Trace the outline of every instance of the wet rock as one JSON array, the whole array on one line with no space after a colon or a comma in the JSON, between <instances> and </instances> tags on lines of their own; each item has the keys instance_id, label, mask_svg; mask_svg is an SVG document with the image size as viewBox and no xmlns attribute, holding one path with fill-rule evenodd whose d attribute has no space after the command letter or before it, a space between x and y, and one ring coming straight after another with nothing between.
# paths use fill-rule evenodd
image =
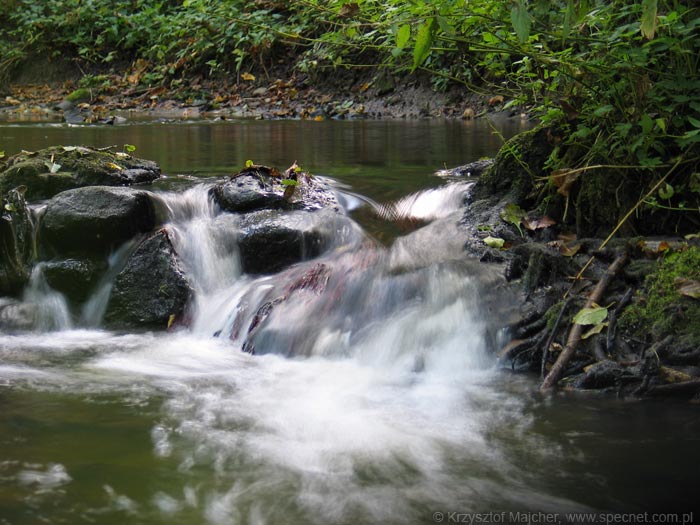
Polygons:
<instances>
[{"instance_id":1,"label":"wet rock","mask_svg":"<svg viewBox=\"0 0 700 525\"><path fill-rule=\"evenodd\" d=\"M440 170L434 174L441 177L479 177L490 167L494 164L494 159L483 159L453 168Z\"/></svg>"},{"instance_id":2,"label":"wet rock","mask_svg":"<svg viewBox=\"0 0 700 525\"><path fill-rule=\"evenodd\" d=\"M11 301L6 301L0 300L0 332L8 333L29 331L33 329L38 318L39 312L38 306L34 304Z\"/></svg>"},{"instance_id":3,"label":"wet rock","mask_svg":"<svg viewBox=\"0 0 700 525\"><path fill-rule=\"evenodd\" d=\"M40 241L44 249L59 255L78 253L106 253L137 234L147 232L154 228L156 215L153 201L147 192L128 188L96 186L69 190L56 196L49 202L40 226Z\"/></svg>"},{"instance_id":4,"label":"wet rock","mask_svg":"<svg viewBox=\"0 0 700 525\"><path fill-rule=\"evenodd\" d=\"M26 196L28 201L47 199L63 191L79 187L100 185L109 186L124 186L139 183L150 182L160 177L160 167L154 162L134 157L124 153L78 146L62 147L47 148L36 152L23 152L9 158L5 163L4 171L0 172L0 191L5 192L21 184L27 187Z\"/></svg>"},{"instance_id":5,"label":"wet rock","mask_svg":"<svg viewBox=\"0 0 700 525\"><path fill-rule=\"evenodd\" d=\"M49 286L65 295L70 301L81 303L87 300L107 266L106 261L101 260L69 258L64 260L44 262L43 269L44 276Z\"/></svg>"},{"instance_id":6,"label":"wet rock","mask_svg":"<svg viewBox=\"0 0 700 525\"><path fill-rule=\"evenodd\" d=\"M275 273L288 266L306 259L316 257L335 243L343 243L357 231L351 221L344 216L329 210L312 213L307 211L283 212L271 210L265 210L248 214L243 217L240 225L239 244L242 268L244 272L254 274Z\"/></svg>"},{"instance_id":7,"label":"wet rock","mask_svg":"<svg viewBox=\"0 0 700 525\"><path fill-rule=\"evenodd\" d=\"M340 205L331 187L318 178L301 173L294 188L282 183L283 179L278 170L261 166L252 166L211 189L211 196L221 209L226 211L244 213L257 210L268 209L300 210L311 211L330 208L340 211Z\"/></svg>"},{"instance_id":8,"label":"wet rock","mask_svg":"<svg viewBox=\"0 0 700 525\"><path fill-rule=\"evenodd\" d=\"M185 276L166 230L160 230L142 242L131 255L122 271L117 275L105 316L105 322L108 327L121 329L138 328L167 329L170 323L182 315L193 292Z\"/></svg>"},{"instance_id":9,"label":"wet rock","mask_svg":"<svg viewBox=\"0 0 700 525\"><path fill-rule=\"evenodd\" d=\"M30 213L23 195L23 189L13 189L5 195L0 197L0 242L0 295L13 295L19 293L28 280L30 273L30 264L33 257L33 228Z\"/></svg>"},{"instance_id":10,"label":"wet rock","mask_svg":"<svg viewBox=\"0 0 700 525\"><path fill-rule=\"evenodd\" d=\"M626 373L625 368L616 362L609 360L598 362L587 368L584 374L575 381L574 386L579 389L600 389L614 387L620 385L622 378Z\"/></svg>"}]
</instances>

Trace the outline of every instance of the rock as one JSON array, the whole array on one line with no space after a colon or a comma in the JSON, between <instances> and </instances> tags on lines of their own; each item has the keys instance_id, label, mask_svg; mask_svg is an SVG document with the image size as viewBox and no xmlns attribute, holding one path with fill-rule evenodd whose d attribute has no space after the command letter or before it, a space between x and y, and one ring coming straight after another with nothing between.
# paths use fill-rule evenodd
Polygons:
<instances>
[{"instance_id":1,"label":"rock","mask_svg":"<svg viewBox=\"0 0 700 525\"><path fill-rule=\"evenodd\" d=\"M279 209L312 211L327 208L331 208L340 211L340 205L331 187L318 178L303 174L298 177L297 186L292 189L282 183L283 178L276 169L262 166L252 166L211 189L211 196L221 209L226 211L244 213L264 209Z\"/></svg>"},{"instance_id":2,"label":"rock","mask_svg":"<svg viewBox=\"0 0 700 525\"><path fill-rule=\"evenodd\" d=\"M14 295L20 292L29 279L30 271L30 264L33 257L34 248L33 241L33 227L29 210L26 204L22 190L15 189L10 191L5 195L0 197L0 258L0 295Z\"/></svg>"},{"instance_id":3,"label":"rock","mask_svg":"<svg viewBox=\"0 0 700 525\"><path fill-rule=\"evenodd\" d=\"M150 182L160 177L160 167L154 162L134 157L124 153L78 146L50 147L36 152L22 152L7 159L4 171L0 172L0 192L5 192L19 185L27 186L26 199L30 201L50 198L63 191L79 187L100 185L111 186L123 186L139 183Z\"/></svg>"},{"instance_id":4,"label":"rock","mask_svg":"<svg viewBox=\"0 0 700 525\"><path fill-rule=\"evenodd\" d=\"M33 329L37 321L39 313L38 306L34 304L11 301L4 301L0 300L0 333L8 333L29 331Z\"/></svg>"},{"instance_id":5,"label":"rock","mask_svg":"<svg viewBox=\"0 0 700 525\"><path fill-rule=\"evenodd\" d=\"M619 386L623 377L626 373L625 369L618 363L610 360L598 362L588 367L583 375L576 379L574 386L579 389L599 389Z\"/></svg>"},{"instance_id":6,"label":"rock","mask_svg":"<svg viewBox=\"0 0 700 525\"><path fill-rule=\"evenodd\" d=\"M70 301L81 303L88 299L89 295L97 284L102 274L107 268L107 263L103 260L69 258L64 260L44 262L43 267L44 276L49 286L55 290L64 294Z\"/></svg>"},{"instance_id":7,"label":"rock","mask_svg":"<svg viewBox=\"0 0 700 525\"><path fill-rule=\"evenodd\" d=\"M435 175L442 177L479 177L490 167L494 164L494 159L483 159L450 169L445 169L437 171Z\"/></svg>"},{"instance_id":8,"label":"rock","mask_svg":"<svg viewBox=\"0 0 700 525\"><path fill-rule=\"evenodd\" d=\"M137 234L147 232L153 229L156 221L155 206L148 192L127 188L94 186L69 190L58 195L49 202L40 227L40 243L46 251L59 255L82 254L104 254L114 249Z\"/></svg>"},{"instance_id":9,"label":"rock","mask_svg":"<svg viewBox=\"0 0 700 525\"><path fill-rule=\"evenodd\" d=\"M143 241L131 255L122 271L116 277L105 315L105 322L108 327L121 329L138 328L167 329L173 320L182 315L192 294L191 288L179 263L178 258L166 230L162 229Z\"/></svg>"},{"instance_id":10,"label":"rock","mask_svg":"<svg viewBox=\"0 0 700 525\"><path fill-rule=\"evenodd\" d=\"M239 246L243 272L255 274L275 273L292 264L317 256L334 244L349 242L358 232L351 220L331 210L326 210L313 213L306 211L282 212L274 210L265 210L244 215L240 223Z\"/></svg>"}]
</instances>

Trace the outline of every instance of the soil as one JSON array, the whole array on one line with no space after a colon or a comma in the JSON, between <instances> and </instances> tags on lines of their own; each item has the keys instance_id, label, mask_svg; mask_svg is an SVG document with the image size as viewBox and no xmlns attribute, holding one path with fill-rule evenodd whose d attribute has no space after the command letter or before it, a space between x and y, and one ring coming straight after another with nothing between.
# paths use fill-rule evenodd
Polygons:
<instances>
[{"instance_id":1,"label":"soil","mask_svg":"<svg viewBox=\"0 0 700 525\"><path fill-rule=\"evenodd\" d=\"M0 90L0 120L38 120L112 124L121 122L123 118L199 118L222 119L242 118L261 119L363 119L474 118L495 112L502 112L507 99L497 93L474 93L461 86L455 86L444 92L433 91L428 76L395 77L387 73L367 72L340 72L314 78L282 69L269 75L256 77L243 75L237 78L170 80L166 85L148 85L146 72L136 62L117 72L85 71L70 61L47 61L37 60L18 71Z\"/></svg>"}]
</instances>

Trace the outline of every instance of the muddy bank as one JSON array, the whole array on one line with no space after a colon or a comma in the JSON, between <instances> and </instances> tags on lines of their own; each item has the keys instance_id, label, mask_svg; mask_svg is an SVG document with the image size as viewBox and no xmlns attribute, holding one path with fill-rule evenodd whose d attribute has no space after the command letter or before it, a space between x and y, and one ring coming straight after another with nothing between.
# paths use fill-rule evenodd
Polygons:
<instances>
[{"instance_id":1,"label":"muddy bank","mask_svg":"<svg viewBox=\"0 0 700 525\"><path fill-rule=\"evenodd\" d=\"M119 124L130 118L289 119L357 119L476 118L492 113L521 114L519 109L503 110L508 101L497 93L476 94L463 87L455 86L444 92L437 92L430 87L430 78L418 76L405 77L345 72L314 79L282 70L263 77L216 79L193 78L164 85L148 85L144 71L136 64L119 72L85 74L70 63L51 63L45 66L53 71L50 75L39 75L29 64L0 88L0 119L63 121L74 124L87 123Z\"/></svg>"}]
</instances>

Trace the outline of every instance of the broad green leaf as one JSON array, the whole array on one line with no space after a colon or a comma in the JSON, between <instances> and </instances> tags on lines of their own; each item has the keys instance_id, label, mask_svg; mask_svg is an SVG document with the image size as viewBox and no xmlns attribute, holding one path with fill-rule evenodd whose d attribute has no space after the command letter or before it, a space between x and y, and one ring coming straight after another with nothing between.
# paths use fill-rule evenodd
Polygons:
<instances>
[{"instance_id":1,"label":"broad green leaf","mask_svg":"<svg viewBox=\"0 0 700 525\"><path fill-rule=\"evenodd\" d=\"M657 118L655 122L656 122L656 124L663 133L667 132L666 131L666 121L662 118Z\"/></svg>"},{"instance_id":2,"label":"broad green leaf","mask_svg":"<svg viewBox=\"0 0 700 525\"><path fill-rule=\"evenodd\" d=\"M657 27L657 12L658 4L657 0L642 0L642 13L640 30L643 36L649 40L654 38Z\"/></svg>"},{"instance_id":3,"label":"broad green leaf","mask_svg":"<svg viewBox=\"0 0 700 525\"><path fill-rule=\"evenodd\" d=\"M696 119L692 117L688 116L687 119L694 127L699 128L700 128L700 120Z\"/></svg>"},{"instance_id":4,"label":"broad green leaf","mask_svg":"<svg viewBox=\"0 0 700 525\"><path fill-rule=\"evenodd\" d=\"M500 217L505 221L516 226L522 237L523 233L521 228L521 224L526 215L525 211L516 204L514 203L508 203L500 213Z\"/></svg>"},{"instance_id":5,"label":"broad green leaf","mask_svg":"<svg viewBox=\"0 0 700 525\"><path fill-rule=\"evenodd\" d=\"M590 308L583 308L574 316L573 321L575 324L582 325L597 325L603 322L607 318L608 312L608 308L597 306Z\"/></svg>"},{"instance_id":6,"label":"broad green leaf","mask_svg":"<svg viewBox=\"0 0 700 525\"><path fill-rule=\"evenodd\" d=\"M596 324L585 333L581 336L581 339L586 339L594 335L601 333L603 329L609 325L609 323L607 322L601 322L603 323Z\"/></svg>"},{"instance_id":7,"label":"broad green leaf","mask_svg":"<svg viewBox=\"0 0 700 525\"><path fill-rule=\"evenodd\" d=\"M409 41L411 33L409 24L404 24L399 27L396 36L396 47L399 49L403 49Z\"/></svg>"},{"instance_id":8,"label":"broad green leaf","mask_svg":"<svg viewBox=\"0 0 700 525\"><path fill-rule=\"evenodd\" d=\"M432 44L434 19L430 18L420 26L417 32L413 56L413 70L420 66L426 60L430 53Z\"/></svg>"},{"instance_id":9,"label":"broad green leaf","mask_svg":"<svg viewBox=\"0 0 700 525\"><path fill-rule=\"evenodd\" d=\"M488 236L487 237L483 239L484 244L492 248L500 249L503 248L503 247L505 243L504 239L496 237Z\"/></svg>"},{"instance_id":10,"label":"broad green leaf","mask_svg":"<svg viewBox=\"0 0 700 525\"><path fill-rule=\"evenodd\" d=\"M531 22L529 14L527 11L527 5L522 1L514 5L511 11L511 19L517 38L520 43L525 43L528 41L530 34Z\"/></svg>"},{"instance_id":11,"label":"broad green leaf","mask_svg":"<svg viewBox=\"0 0 700 525\"><path fill-rule=\"evenodd\" d=\"M128 153L132 153L132 152L136 151L136 146L131 144L124 144L124 151Z\"/></svg>"},{"instance_id":12,"label":"broad green leaf","mask_svg":"<svg viewBox=\"0 0 700 525\"><path fill-rule=\"evenodd\" d=\"M298 181L293 179L282 179L280 183L284 186L298 186Z\"/></svg>"},{"instance_id":13,"label":"broad green leaf","mask_svg":"<svg viewBox=\"0 0 700 525\"><path fill-rule=\"evenodd\" d=\"M437 16L437 20L439 28L448 36L454 36L456 32L450 21L446 18L442 16Z\"/></svg>"},{"instance_id":14,"label":"broad green leaf","mask_svg":"<svg viewBox=\"0 0 700 525\"><path fill-rule=\"evenodd\" d=\"M647 135L650 134L654 126L654 122L652 118L648 114L644 114L641 118L639 123L642 129L643 134Z\"/></svg>"},{"instance_id":15,"label":"broad green leaf","mask_svg":"<svg viewBox=\"0 0 700 525\"><path fill-rule=\"evenodd\" d=\"M12 212L16 211L16 207L11 203L6 203L4 207L6 211L11 212Z\"/></svg>"}]
</instances>

